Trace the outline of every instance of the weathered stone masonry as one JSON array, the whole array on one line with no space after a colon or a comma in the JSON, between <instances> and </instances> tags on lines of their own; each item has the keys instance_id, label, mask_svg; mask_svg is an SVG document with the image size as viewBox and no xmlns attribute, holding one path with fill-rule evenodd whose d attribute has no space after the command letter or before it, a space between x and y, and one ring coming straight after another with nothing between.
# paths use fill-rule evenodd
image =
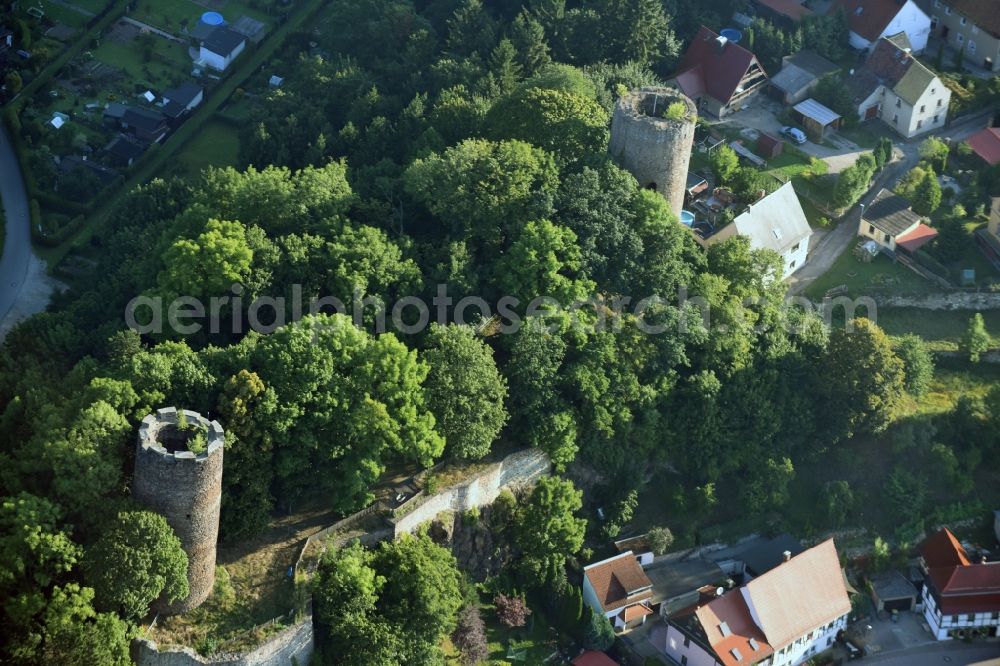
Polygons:
<instances>
[{"instance_id":1,"label":"weathered stone masonry","mask_svg":"<svg viewBox=\"0 0 1000 666\"><path fill-rule=\"evenodd\" d=\"M189 410L183 410L189 425L203 429L207 442L206 450L197 454L189 450L177 431L178 409L171 407L158 410L143 419L139 430L132 495L140 504L163 516L176 533L188 558L188 577L191 593L185 598L168 605L162 598L153 603L153 610L166 615L184 613L200 605L209 595L213 589L221 499L224 433L221 425Z\"/></svg>"},{"instance_id":2,"label":"weathered stone masonry","mask_svg":"<svg viewBox=\"0 0 1000 666\"><path fill-rule=\"evenodd\" d=\"M691 100L677 90L663 87L645 87L624 95L618 100L612 120L609 153L616 162L636 178L640 187L654 189L666 198L674 214L679 217L683 206L689 164L694 137L697 108ZM664 119L663 114L672 103L682 102L687 110L683 118L678 120Z\"/></svg>"}]
</instances>

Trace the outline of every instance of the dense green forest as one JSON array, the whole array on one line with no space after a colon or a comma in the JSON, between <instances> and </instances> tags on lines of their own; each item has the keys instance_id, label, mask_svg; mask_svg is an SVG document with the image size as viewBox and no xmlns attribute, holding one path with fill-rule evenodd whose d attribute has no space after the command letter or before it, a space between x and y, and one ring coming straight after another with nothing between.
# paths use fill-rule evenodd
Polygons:
<instances>
[{"instance_id":1,"label":"dense green forest","mask_svg":"<svg viewBox=\"0 0 1000 666\"><path fill-rule=\"evenodd\" d=\"M129 492L138 420L159 407L177 405L217 417L227 431L221 538L228 542L257 535L273 516L316 498L345 515L370 503L372 485L389 469L539 446L551 456L558 474L525 497L504 497L489 518L509 547L498 590L573 600L565 563L627 523L641 491L651 483L669 487L693 534L718 503L735 502L748 517L783 511L797 466L831 459L846 442L887 432L900 405L926 391L934 365L919 338L892 339L867 319L830 330L814 313L785 307L780 258L737 237L704 251L675 219L664 202L606 156L611 108L622 90L663 80L700 24L722 26L741 2L602 0L587 3L457 0L333 0L309 32L289 39L294 68L282 87L256 99L241 136L241 168L210 169L199 179L159 178L129 194L96 237L97 270L9 334L0 352L0 574L5 664L128 664L128 640L158 595L183 596L186 558L162 519L135 506ZM314 600L325 663L442 663L441 641L460 625L472 636L477 628L476 593L449 553L422 535L370 550L353 547L325 554L316 576ZM973 472L999 452L1000 388L926 421L906 423L913 457L939 461L959 499L975 499ZM432 303L442 284L453 299L518 297L523 326L507 332L488 316L411 332L381 329L376 306L415 296ZM140 295L148 302L222 298L219 329L128 331L123 312ZM296 293L304 299L331 295L364 313L359 322L327 308L293 322ZM850 487L832 484L818 525L838 526L851 517ZM556 307L529 315L523 305L539 294L566 303L594 299L573 317ZM894 498L904 504L923 480L901 467ZM583 497L570 480L580 468L597 474L591 496ZM605 506L612 516L604 528L583 518L585 504ZM662 297L640 314L614 302ZM288 299L263 314L249 310L256 298ZM284 324L271 332L250 331L257 316ZM797 49L802 32L775 48ZM647 335L638 324L657 324L664 332ZM825 35L823 23L802 29Z\"/></svg>"}]
</instances>

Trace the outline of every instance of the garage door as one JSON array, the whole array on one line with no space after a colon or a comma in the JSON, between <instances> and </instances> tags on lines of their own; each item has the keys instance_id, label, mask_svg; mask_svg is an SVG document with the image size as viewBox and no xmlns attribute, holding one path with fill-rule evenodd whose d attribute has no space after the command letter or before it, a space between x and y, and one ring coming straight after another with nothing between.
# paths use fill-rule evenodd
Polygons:
<instances>
[{"instance_id":1,"label":"garage door","mask_svg":"<svg viewBox=\"0 0 1000 666\"><path fill-rule=\"evenodd\" d=\"M888 601L884 603L884 609L890 612L894 610L901 611L909 611L912 607L912 598L908 597L907 598Z\"/></svg>"}]
</instances>

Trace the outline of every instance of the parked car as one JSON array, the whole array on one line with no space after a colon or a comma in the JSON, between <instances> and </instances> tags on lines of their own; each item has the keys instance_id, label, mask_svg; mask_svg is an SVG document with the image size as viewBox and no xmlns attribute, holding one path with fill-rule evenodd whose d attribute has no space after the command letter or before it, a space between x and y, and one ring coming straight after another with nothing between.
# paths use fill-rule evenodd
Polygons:
<instances>
[{"instance_id":1,"label":"parked car","mask_svg":"<svg viewBox=\"0 0 1000 666\"><path fill-rule=\"evenodd\" d=\"M787 126L782 128L781 133L795 143L799 145L804 144L807 140L805 133L801 130L794 127Z\"/></svg>"}]
</instances>

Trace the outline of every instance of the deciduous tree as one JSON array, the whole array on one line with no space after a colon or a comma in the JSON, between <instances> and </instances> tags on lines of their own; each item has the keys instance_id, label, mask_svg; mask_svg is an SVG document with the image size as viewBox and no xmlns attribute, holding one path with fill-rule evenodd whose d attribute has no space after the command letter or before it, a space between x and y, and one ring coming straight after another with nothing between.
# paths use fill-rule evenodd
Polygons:
<instances>
[{"instance_id":1,"label":"deciduous tree","mask_svg":"<svg viewBox=\"0 0 1000 666\"><path fill-rule=\"evenodd\" d=\"M161 515L146 511L121 512L115 521L87 553L86 568L88 580L92 583L101 608L115 611L127 619L136 620L146 615L152 602L162 595L169 604L188 595L188 559L172 529Z\"/></svg>"},{"instance_id":2,"label":"deciduous tree","mask_svg":"<svg viewBox=\"0 0 1000 666\"><path fill-rule=\"evenodd\" d=\"M458 458L475 459L485 456L509 417L503 403L507 396L506 380L498 371L491 348L468 326L451 325L446 327L434 324L428 336L428 349L422 354L430 369L425 385L428 407L437 418L437 429L445 438L447 452Z\"/></svg>"}]
</instances>

